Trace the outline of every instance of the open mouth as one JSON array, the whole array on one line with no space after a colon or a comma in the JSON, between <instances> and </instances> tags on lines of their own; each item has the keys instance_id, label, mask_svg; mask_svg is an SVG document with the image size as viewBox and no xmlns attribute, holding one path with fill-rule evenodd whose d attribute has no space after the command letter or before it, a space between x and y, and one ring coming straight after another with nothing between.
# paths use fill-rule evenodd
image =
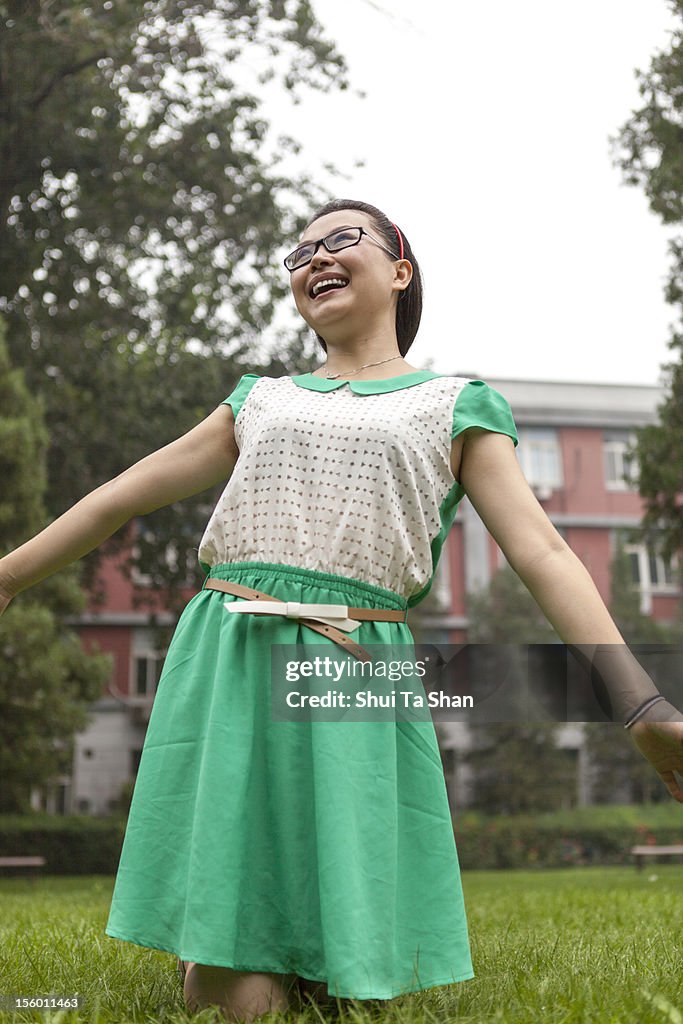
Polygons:
<instances>
[{"instance_id":1,"label":"open mouth","mask_svg":"<svg viewBox=\"0 0 683 1024\"><path fill-rule=\"evenodd\" d=\"M341 278L330 278L316 283L309 293L310 297L314 300L333 291L340 290L348 286L349 281Z\"/></svg>"}]
</instances>

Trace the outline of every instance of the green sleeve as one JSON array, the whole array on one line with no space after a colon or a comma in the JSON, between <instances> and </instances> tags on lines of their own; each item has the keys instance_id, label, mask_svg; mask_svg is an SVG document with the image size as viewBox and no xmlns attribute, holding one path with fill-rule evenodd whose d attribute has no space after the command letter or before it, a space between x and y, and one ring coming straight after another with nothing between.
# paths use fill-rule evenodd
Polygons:
<instances>
[{"instance_id":1,"label":"green sleeve","mask_svg":"<svg viewBox=\"0 0 683 1024\"><path fill-rule=\"evenodd\" d=\"M231 393L221 404L228 404L232 407L234 419L236 420L240 410L252 387L257 380L261 379L259 375L253 374L244 374L240 378L237 384Z\"/></svg>"},{"instance_id":2,"label":"green sleeve","mask_svg":"<svg viewBox=\"0 0 683 1024\"><path fill-rule=\"evenodd\" d=\"M501 393L481 380L471 380L462 388L457 397L453 411L452 439L470 426L478 426L494 432L504 433L512 438L515 448L518 444L517 430L509 403Z\"/></svg>"}]
</instances>

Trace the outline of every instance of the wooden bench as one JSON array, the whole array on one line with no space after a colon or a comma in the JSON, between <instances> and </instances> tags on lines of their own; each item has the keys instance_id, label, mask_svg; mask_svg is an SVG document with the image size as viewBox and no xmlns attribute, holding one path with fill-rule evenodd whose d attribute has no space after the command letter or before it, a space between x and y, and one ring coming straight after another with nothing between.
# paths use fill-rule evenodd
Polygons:
<instances>
[{"instance_id":1,"label":"wooden bench","mask_svg":"<svg viewBox=\"0 0 683 1024\"><path fill-rule=\"evenodd\" d=\"M654 845L637 845L631 848L631 853L635 856L636 868L641 871L644 865L644 858L650 856L668 856L683 855L683 844L677 844L675 845L662 846Z\"/></svg>"},{"instance_id":2,"label":"wooden bench","mask_svg":"<svg viewBox=\"0 0 683 1024\"><path fill-rule=\"evenodd\" d=\"M8 868L17 869L22 869L26 868L35 869L40 869L44 867L46 863L46 859L41 856L8 856L6 857L0 857L0 869Z\"/></svg>"}]
</instances>

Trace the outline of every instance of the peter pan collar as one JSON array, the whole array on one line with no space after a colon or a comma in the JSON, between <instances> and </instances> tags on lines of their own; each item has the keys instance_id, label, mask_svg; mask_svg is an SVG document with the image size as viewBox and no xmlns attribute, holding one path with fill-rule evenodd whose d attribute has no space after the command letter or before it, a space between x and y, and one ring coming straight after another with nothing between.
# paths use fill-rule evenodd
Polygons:
<instances>
[{"instance_id":1,"label":"peter pan collar","mask_svg":"<svg viewBox=\"0 0 683 1024\"><path fill-rule=\"evenodd\" d=\"M347 384L353 393L362 395L387 393L411 387L424 382L445 375L427 370L421 370L381 380L364 380L330 379L313 376L311 372L294 376L290 378L297 386L310 390L321 392L328 392Z\"/></svg>"}]
</instances>

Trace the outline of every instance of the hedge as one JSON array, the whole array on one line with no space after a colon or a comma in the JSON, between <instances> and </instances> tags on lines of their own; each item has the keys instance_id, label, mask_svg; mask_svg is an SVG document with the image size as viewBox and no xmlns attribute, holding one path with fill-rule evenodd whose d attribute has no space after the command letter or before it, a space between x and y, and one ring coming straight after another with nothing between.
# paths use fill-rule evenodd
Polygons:
<instances>
[{"instance_id":1,"label":"hedge","mask_svg":"<svg viewBox=\"0 0 683 1024\"><path fill-rule=\"evenodd\" d=\"M668 824L658 824L655 828L647 824L598 823L588 824L558 824L528 817L511 817L482 821L454 820L454 830L460 865L462 869L549 868L583 865L625 865L635 863L630 848L635 845L670 845L683 843L683 820L676 824L676 814L669 811Z\"/></svg>"},{"instance_id":2,"label":"hedge","mask_svg":"<svg viewBox=\"0 0 683 1024\"><path fill-rule=\"evenodd\" d=\"M24 816L0 816L0 856L43 856L46 860L44 872L51 875L114 874L117 868L124 834L126 821L120 818L99 818L84 816L64 816L40 814L32 814ZM3 875L15 869L2 869Z\"/></svg>"},{"instance_id":3,"label":"hedge","mask_svg":"<svg viewBox=\"0 0 683 1024\"><path fill-rule=\"evenodd\" d=\"M668 845L683 842L683 820L676 823L681 807L668 804L662 807L642 808L591 807L554 815L486 817L468 812L452 820L461 869L553 868L580 865L621 865L634 863L629 849L634 845ZM43 855L47 862L44 870L47 875L116 874L127 820L119 817L59 816L32 814L24 816L0 816L0 856Z\"/></svg>"}]
</instances>

